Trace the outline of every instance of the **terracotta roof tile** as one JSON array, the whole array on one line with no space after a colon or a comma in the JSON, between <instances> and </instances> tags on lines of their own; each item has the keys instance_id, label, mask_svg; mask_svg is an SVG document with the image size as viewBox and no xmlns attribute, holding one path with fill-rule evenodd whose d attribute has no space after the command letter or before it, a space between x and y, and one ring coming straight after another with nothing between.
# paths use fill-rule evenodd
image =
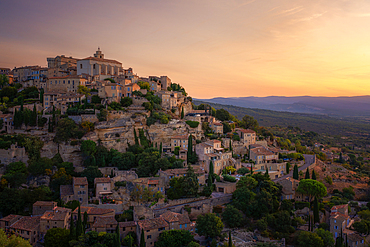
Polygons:
<instances>
[{"instance_id":1,"label":"terracotta roof tile","mask_svg":"<svg viewBox=\"0 0 370 247\"><path fill-rule=\"evenodd\" d=\"M241 128L237 129L237 131L241 131L243 133L252 133L253 134L254 133L255 135L256 132L252 130L248 129L239 129Z\"/></svg>"},{"instance_id":2,"label":"terracotta roof tile","mask_svg":"<svg viewBox=\"0 0 370 247\"><path fill-rule=\"evenodd\" d=\"M7 216L0 219L0 221L10 221L16 218L21 217L23 216L11 214Z\"/></svg>"},{"instance_id":3,"label":"terracotta roof tile","mask_svg":"<svg viewBox=\"0 0 370 247\"><path fill-rule=\"evenodd\" d=\"M103 62L114 63L121 65L123 64L115 60L106 59L93 57L88 57L84 59L80 59L83 60L90 60Z\"/></svg>"},{"instance_id":4,"label":"terracotta roof tile","mask_svg":"<svg viewBox=\"0 0 370 247\"><path fill-rule=\"evenodd\" d=\"M52 201L38 201L34 203L33 206L52 206L56 205L56 202Z\"/></svg>"},{"instance_id":5,"label":"terracotta roof tile","mask_svg":"<svg viewBox=\"0 0 370 247\"><path fill-rule=\"evenodd\" d=\"M81 215L82 214L85 212L87 212L88 215L102 215L110 213L115 213L115 210L113 209L107 209L91 207L86 207L82 206L80 207L81 211ZM79 213L78 212L78 208L77 208L72 212L75 214Z\"/></svg>"},{"instance_id":6,"label":"terracotta roof tile","mask_svg":"<svg viewBox=\"0 0 370 247\"><path fill-rule=\"evenodd\" d=\"M103 228L107 227L108 224L110 228L110 225L113 225L115 227L117 226L117 222L114 216L97 216L92 226L94 228Z\"/></svg>"},{"instance_id":7,"label":"terracotta roof tile","mask_svg":"<svg viewBox=\"0 0 370 247\"><path fill-rule=\"evenodd\" d=\"M64 221L68 216L69 218L70 212L71 214L71 209L60 207L58 207L52 211L47 211L41 216L41 220L47 220Z\"/></svg>"},{"instance_id":8,"label":"terracotta roof tile","mask_svg":"<svg viewBox=\"0 0 370 247\"><path fill-rule=\"evenodd\" d=\"M10 226L10 228L29 231L33 230L39 226L41 216L33 216L35 217L29 216L25 216Z\"/></svg>"},{"instance_id":9,"label":"terracotta roof tile","mask_svg":"<svg viewBox=\"0 0 370 247\"><path fill-rule=\"evenodd\" d=\"M142 220L138 222L140 228L141 228L144 230L149 230L156 229L164 227L168 227L169 225L162 217L158 217L158 218Z\"/></svg>"},{"instance_id":10,"label":"terracotta roof tile","mask_svg":"<svg viewBox=\"0 0 370 247\"><path fill-rule=\"evenodd\" d=\"M73 185L88 185L87 178L85 177L73 177Z\"/></svg>"},{"instance_id":11,"label":"terracotta roof tile","mask_svg":"<svg viewBox=\"0 0 370 247\"><path fill-rule=\"evenodd\" d=\"M125 222L120 222L119 225L120 228L125 227L136 227L137 223L134 221L129 221Z\"/></svg>"},{"instance_id":12,"label":"terracotta roof tile","mask_svg":"<svg viewBox=\"0 0 370 247\"><path fill-rule=\"evenodd\" d=\"M159 217L162 217L166 222L170 223L175 222L179 222L179 224L189 224L191 222L188 215L184 214L176 213L169 211L166 212Z\"/></svg>"},{"instance_id":13,"label":"terracotta roof tile","mask_svg":"<svg viewBox=\"0 0 370 247\"><path fill-rule=\"evenodd\" d=\"M94 180L94 184L99 183L110 183L111 182L111 178L107 177L106 178L102 177L104 178L95 178Z\"/></svg>"}]
</instances>

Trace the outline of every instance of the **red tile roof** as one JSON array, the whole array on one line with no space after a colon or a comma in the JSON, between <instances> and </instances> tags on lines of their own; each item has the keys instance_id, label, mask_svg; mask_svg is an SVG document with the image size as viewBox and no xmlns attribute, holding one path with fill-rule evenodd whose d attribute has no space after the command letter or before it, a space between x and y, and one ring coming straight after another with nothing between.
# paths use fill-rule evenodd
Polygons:
<instances>
[{"instance_id":1,"label":"red tile roof","mask_svg":"<svg viewBox=\"0 0 370 247\"><path fill-rule=\"evenodd\" d=\"M85 79L78 75L66 75L68 76L55 77L51 77L47 79L68 79L66 78L75 79Z\"/></svg>"},{"instance_id":2,"label":"red tile roof","mask_svg":"<svg viewBox=\"0 0 370 247\"><path fill-rule=\"evenodd\" d=\"M68 208L58 207L55 210L51 211L47 211L41 216L41 220L46 220L63 221L67 219L65 218L69 218L71 211L72 210Z\"/></svg>"},{"instance_id":3,"label":"red tile roof","mask_svg":"<svg viewBox=\"0 0 370 247\"><path fill-rule=\"evenodd\" d=\"M172 136L171 139L188 139L188 135L179 135L177 136Z\"/></svg>"},{"instance_id":4,"label":"red tile roof","mask_svg":"<svg viewBox=\"0 0 370 247\"><path fill-rule=\"evenodd\" d=\"M41 216L33 216L35 217L29 216L25 216L10 226L10 228L16 229L23 230L31 231L39 227L40 221Z\"/></svg>"},{"instance_id":5,"label":"red tile roof","mask_svg":"<svg viewBox=\"0 0 370 247\"><path fill-rule=\"evenodd\" d=\"M331 210L335 210L348 207L348 204L344 204L342 205L337 205L332 207Z\"/></svg>"},{"instance_id":6,"label":"red tile roof","mask_svg":"<svg viewBox=\"0 0 370 247\"><path fill-rule=\"evenodd\" d=\"M114 216L97 216L92 226L94 228L106 228L107 226L109 229L111 224L114 228L115 227L117 226L117 222Z\"/></svg>"},{"instance_id":7,"label":"red tile roof","mask_svg":"<svg viewBox=\"0 0 370 247\"><path fill-rule=\"evenodd\" d=\"M110 183L111 182L111 178L107 177L106 178L104 177L102 178L95 178L94 180L94 184L99 183Z\"/></svg>"},{"instance_id":8,"label":"red tile roof","mask_svg":"<svg viewBox=\"0 0 370 247\"><path fill-rule=\"evenodd\" d=\"M73 177L73 185L88 185L87 178L85 177Z\"/></svg>"},{"instance_id":9,"label":"red tile roof","mask_svg":"<svg viewBox=\"0 0 370 247\"><path fill-rule=\"evenodd\" d=\"M16 218L22 217L23 216L11 214L7 216L0 219L0 221L10 221Z\"/></svg>"},{"instance_id":10,"label":"red tile roof","mask_svg":"<svg viewBox=\"0 0 370 247\"><path fill-rule=\"evenodd\" d=\"M80 207L81 211L81 215L82 214L85 212L87 212L88 215L102 215L111 213L115 213L115 210L113 209L107 209L91 207L86 207L82 206ZM73 212L73 214L77 214L78 212L78 208L76 208Z\"/></svg>"},{"instance_id":11,"label":"red tile roof","mask_svg":"<svg viewBox=\"0 0 370 247\"><path fill-rule=\"evenodd\" d=\"M149 230L156 229L164 227L169 227L169 225L162 217L158 217L158 218L142 220L138 222L140 228L141 228L144 230Z\"/></svg>"},{"instance_id":12,"label":"red tile roof","mask_svg":"<svg viewBox=\"0 0 370 247\"><path fill-rule=\"evenodd\" d=\"M186 214L175 213L170 211L166 211L165 213L160 216L161 217L167 222L170 223L175 222L179 222L179 224L189 224L191 222L188 215Z\"/></svg>"},{"instance_id":13,"label":"red tile roof","mask_svg":"<svg viewBox=\"0 0 370 247\"><path fill-rule=\"evenodd\" d=\"M255 135L256 132L252 130L248 129L237 129L237 131L241 131L243 133L252 133L253 134L254 133Z\"/></svg>"},{"instance_id":14,"label":"red tile roof","mask_svg":"<svg viewBox=\"0 0 370 247\"><path fill-rule=\"evenodd\" d=\"M134 221L129 221L125 222L120 222L119 225L120 228L125 227L136 227L137 223Z\"/></svg>"},{"instance_id":15,"label":"red tile roof","mask_svg":"<svg viewBox=\"0 0 370 247\"><path fill-rule=\"evenodd\" d=\"M57 204L56 202L52 201L38 201L34 203L33 206L53 206Z\"/></svg>"}]
</instances>

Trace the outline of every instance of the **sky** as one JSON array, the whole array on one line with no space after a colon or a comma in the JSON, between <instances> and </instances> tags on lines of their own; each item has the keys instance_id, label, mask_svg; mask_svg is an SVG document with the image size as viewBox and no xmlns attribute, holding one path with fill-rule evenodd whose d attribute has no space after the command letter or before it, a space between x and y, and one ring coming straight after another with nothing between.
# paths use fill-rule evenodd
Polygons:
<instances>
[{"instance_id":1,"label":"sky","mask_svg":"<svg viewBox=\"0 0 370 247\"><path fill-rule=\"evenodd\" d=\"M0 0L0 67L10 67L32 65L47 66L46 58L62 55L84 58L93 55L99 46L107 59L114 59L123 63L124 68L132 67L139 76L167 75L175 82L185 87L190 96L197 98L262 96L300 96L304 95L321 96L353 96L370 94L370 1L366 0L183 0L67 0L60 1L47 0Z\"/></svg>"}]
</instances>

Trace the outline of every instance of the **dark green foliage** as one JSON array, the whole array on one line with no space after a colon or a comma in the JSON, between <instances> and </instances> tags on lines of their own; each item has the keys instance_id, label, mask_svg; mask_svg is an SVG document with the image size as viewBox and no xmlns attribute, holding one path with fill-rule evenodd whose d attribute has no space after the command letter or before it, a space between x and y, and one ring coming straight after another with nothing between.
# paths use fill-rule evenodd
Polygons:
<instances>
[{"instance_id":1,"label":"dark green foliage","mask_svg":"<svg viewBox=\"0 0 370 247\"><path fill-rule=\"evenodd\" d=\"M298 168L298 167L295 163L293 170L294 168L293 173L293 179L299 180L297 179L299 179Z\"/></svg>"},{"instance_id":2,"label":"dark green foliage","mask_svg":"<svg viewBox=\"0 0 370 247\"><path fill-rule=\"evenodd\" d=\"M80 174L81 177L86 177L88 181L89 187L92 188L94 187L94 179L99 177L103 177L103 175L100 170L99 170L97 166L90 166L83 170Z\"/></svg>"},{"instance_id":3,"label":"dark green foliage","mask_svg":"<svg viewBox=\"0 0 370 247\"><path fill-rule=\"evenodd\" d=\"M304 247L324 247L324 244L322 239L315 233L310 232L306 231L300 231L298 235L296 243L297 243L297 246Z\"/></svg>"},{"instance_id":4,"label":"dark green foliage","mask_svg":"<svg viewBox=\"0 0 370 247\"><path fill-rule=\"evenodd\" d=\"M220 109L216 110L216 118L221 121L226 121L231 120L232 117L231 117L229 112L224 109Z\"/></svg>"},{"instance_id":5,"label":"dark green foliage","mask_svg":"<svg viewBox=\"0 0 370 247\"><path fill-rule=\"evenodd\" d=\"M144 230L141 231L140 243L140 247L146 247L145 237L144 234Z\"/></svg>"},{"instance_id":6,"label":"dark green foliage","mask_svg":"<svg viewBox=\"0 0 370 247\"><path fill-rule=\"evenodd\" d=\"M184 117L184 110L182 106L181 115L181 119L185 118Z\"/></svg>"},{"instance_id":7,"label":"dark green foliage","mask_svg":"<svg viewBox=\"0 0 370 247\"><path fill-rule=\"evenodd\" d=\"M65 247L69 246L69 234L70 234L69 230L62 228L50 228L45 235L44 240L44 246L47 247Z\"/></svg>"},{"instance_id":8,"label":"dark green foliage","mask_svg":"<svg viewBox=\"0 0 370 247\"><path fill-rule=\"evenodd\" d=\"M241 167L243 168L239 168L237 171L238 174L244 175L248 173L250 173L250 169L246 168L247 167Z\"/></svg>"},{"instance_id":9,"label":"dark green foliage","mask_svg":"<svg viewBox=\"0 0 370 247\"><path fill-rule=\"evenodd\" d=\"M305 176L305 179L310 179L310 176L309 169L307 168ZM313 171L314 173L314 170Z\"/></svg>"},{"instance_id":10,"label":"dark green foliage","mask_svg":"<svg viewBox=\"0 0 370 247\"><path fill-rule=\"evenodd\" d=\"M196 232L200 235L202 236L214 238L220 236L221 234L222 229L224 228L224 224L222 223L221 219L214 214L210 213L206 213L208 214L200 215L198 216L196 222Z\"/></svg>"},{"instance_id":11,"label":"dark green foliage","mask_svg":"<svg viewBox=\"0 0 370 247\"><path fill-rule=\"evenodd\" d=\"M73 218L74 217L70 217L70 223L69 236L69 240L75 240L76 238L76 231L75 224ZM72 212L74 210L73 208ZM79 207L79 204L78 205Z\"/></svg>"},{"instance_id":12,"label":"dark green foliage","mask_svg":"<svg viewBox=\"0 0 370 247\"><path fill-rule=\"evenodd\" d=\"M315 171L313 169L312 172L312 178L313 180L317 180L316 177Z\"/></svg>"},{"instance_id":13,"label":"dark green foliage","mask_svg":"<svg viewBox=\"0 0 370 247\"><path fill-rule=\"evenodd\" d=\"M134 135L135 145L139 145L139 143L138 138L136 133L136 129L134 127Z\"/></svg>"},{"instance_id":14,"label":"dark green foliage","mask_svg":"<svg viewBox=\"0 0 370 247\"><path fill-rule=\"evenodd\" d=\"M197 128L199 126L199 122L197 121L192 121L188 120L187 122L186 120L186 124L187 124L192 128Z\"/></svg>"},{"instance_id":15,"label":"dark green foliage","mask_svg":"<svg viewBox=\"0 0 370 247\"><path fill-rule=\"evenodd\" d=\"M223 127L223 132L224 134L228 133L232 131L230 124L226 121L224 121L223 123L222 121Z\"/></svg>"},{"instance_id":16,"label":"dark green foliage","mask_svg":"<svg viewBox=\"0 0 370 247\"><path fill-rule=\"evenodd\" d=\"M78 240L78 237L84 233L83 225L81 216L80 205L78 208L77 222L76 225L76 240Z\"/></svg>"},{"instance_id":17,"label":"dark green foliage","mask_svg":"<svg viewBox=\"0 0 370 247\"><path fill-rule=\"evenodd\" d=\"M85 134L84 130L77 125L72 119L68 118L64 118L60 120L59 119L58 124L56 130L56 134L54 140L55 142L59 143L66 142L72 138L79 139Z\"/></svg>"},{"instance_id":18,"label":"dark green foliage","mask_svg":"<svg viewBox=\"0 0 370 247\"><path fill-rule=\"evenodd\" d=\"M231 233L231 231L229 231L229 236L228 247L233 247Z\"/></svg>"},{"instance_id":19,"label":"dark green foliage","mask_svg":"<svg viewBox=\"0 0 370 247\"><path fill-rule=\"evenodd\" d=\"M88 219L88 215L86 211L85 211L83 215L83 220L82 224L83 228L82 226L83 232L84 234L87 227Z\"/></svg>"},{"instance_id":20,"label":"dark green foliage","mask_svg":"<svg viewBox=\"0 0 370 247\"><path fill-rule=\"evenodd\" d=\"M321 228L319 228L315 230L315 232L323 241L324 247L333 247L335 242L334 237L333 239L333 234L329 231L325 230Z\"/></svg>"},{"instance_id":21,"label":"dark green foliage","mask_svg":"<svg viewBox=\"0 0 370 247\"><path fill-rule=\"evenodd\" d=\"M191 233L187 230L169 230L167 231L163 231L159 236L158 240L155 244L156 247L174 247L187 246L190 242L194 241L194 238Z\"/></svg>"},{"instance_id":22,"label":"dark green foliage","mask_svg":"<svg viewBox=\"0 0 370 247\"><path fill-rule=\"evenodd\" d=\"M314 202L313 211L314 220L313 218L314 222L315 223L319 223L320 220L319 215L319 209L318 200L315 196Z\"/></svg>"},{"instance_id":23,"label":"dark green foliage","mask_svg":"<svg viewBox=\"0 0 370 247\"><path fill-rule=\"evenodd\" d=\"M213 188L214 178L214 166L212 161L210 161L209 166L209 172L207 183L208 187Z\"/></svg>"},{"instance_id":24,"label":"dark green foliage","mask_svg":"<svg viewBox=\"0 0 370 247\"><path fill-rule=\"evenodd\" d=\"M290 163L286 163L286 174L289 174L290 172Z\"/></svg>"},{"instance_id":25,"label":"dark green foliage","mask_svg":"<svg viewBox=\"0 0 370 247\"><path fill-rule=\"evenodd\" d=\"M364 221L366 220L361 220L363 221L354 222L353 225L354 230L362 234L367 234L369 231L368 224Z\"/></svg>"},{"instance_id":26,"label":"dark green foliage","mask_svg":"<svg viewBox=\"0 0 370 247\"><path fill-rule=\"evenodd\" d=\"M14 188L18 188L21 184L26 183L28 174L28 170L26 166L23 162L19 161L20 162L13 162L6 166L6 170L4 175L1 177L4 178L9 183L10 187Z\"/></svg>"},{"instance_id":27,"label":"dark green foliage","mask_svg":"<svg viewBox=\"0 0 370 247\"><path fill-rule=\"evenodd\" d=\"M51 159L44 157L41 158L37 160L29 160L28 163L29 164L28 169L31 174L36 176L45 174L47 169L51 170L53 165L53 161Z\"/></svg>"},{"instance_id":28,"label":"dark green foliage","mask_svg":"<svg viewBox=\"0 0 370 247\"><path fill-rule=\"evenodd\" d=\"M73 240L69 243L71 247L81 247L85 246L104 247L111 247L115 246L116 242L116 234L114 233L99 234L98 232L91 231L84 234L86 235L82 235L77 239L79 240Z\"/></svg>"},{"instance_id":29,"label":"dark green foliage","mask_svg":"<svg viewBox=\"0 0 370 247\"><path fill-rule=\"evenodd\" d=\"M280 210L284 210L290 212L293 210L293 204L291 200L286 200L286 199L282 201L280 206Z\"/></svg>"},{"instance_id":30,"label":"dark green foliage","mask_svg":"<svg viewBox=\"0 0 370 247\"><path fill-rule=\"evenodd\" d=\"M236 182L236 178L232 176L225 174L223 176L224 181L230 182L234 182L235 183Z\"/></svg>"},{"instance_id":31,"label":"dark green foliage","mask_svg":"<svg viewBox=\"0 0 370 247\"><path fill-rule=\"evenodd\" d=\"M181 93L185 96L187 96L187 94L184 88L179 84L175 83L171 83L171 84L172 85L167 88L169 92L170 91L174 91L183 92Z\"/></svg>"},{"instance_id":32,"label":"dark green foliage","mask_svg":"<svg viewBox=\"0 0 370 247\"><path fill-rule=\"evenodd\" d=\"M100 104L102 99L97 95L93 95L91 98L91 103L96 104Z\"/></svg>"},{"instance_id":33,"label":"dark green foliage","mask_svg":"<svg viewBox=\"0 0 370 247\"><path fill-rule=\"evenodd\" d=\"M232 205L228 205L222 214L222 219L223 221L228 227L233 228L240 227L242 226L244 222L244 218L242 213Z\"/></svg>"},{"instance_id":34,"label":"dark green foliage","mask_svg":"<svg viewBox=\"0 0 370 247\"><path fill-rule=\"evenodd\" d=\"M167 197L172 200L174 199L178 199L184 197L189 198L197 196L199 186L197 176L194 172L194 169L189 165L185 176L179 178L175 177L170 180L170 187L167 191Z\"/></svg>"}]
</instances>

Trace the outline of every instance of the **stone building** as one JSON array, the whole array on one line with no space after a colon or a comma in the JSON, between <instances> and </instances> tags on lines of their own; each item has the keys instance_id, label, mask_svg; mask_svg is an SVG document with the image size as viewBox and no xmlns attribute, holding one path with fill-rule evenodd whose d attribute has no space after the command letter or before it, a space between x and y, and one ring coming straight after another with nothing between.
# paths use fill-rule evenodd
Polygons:
<instances>
[{"instance_id":1,"label":"stone building","mask_svg":"<svg viewBox=\"0 0 370 247\"><path fill-rule=\"evenodd\" d=\"M75 200L79 201L81 205L86 205L88 202L88 185L87 178L85 177L73 177L73 184L71 185L61 185L60 188L60 192L61 200L63 200L65 204L69 201Z\"/></svg>"},{"instance_id":2,"label":"stone building","mask_svg":"<svg viewBox=\"0 0 370 247\"><path fill-rule=\"evenodd\" d=\"M126 222L119 222L119 227L120 237L123 239L129 232L133 232L136 233L137 229L137 223L134 221L128 221Z\"/></svg>"},{"instance_id":3,"label":"stone building","mask_svg":"<svg viewBox=\"0 0 370 247\"><path fill-rule=\"evenodd\" d=\"M99 47L93 57L88 57L77 61L77 75L86 74L90 75L91 76L97 75L99 76L99 80L103 80L106 78L111 78L115 76L118 76L123 73L122 63L119 62L115 60L106 59L105 60L104 55L100 49Z\"/></svg>"},{"instance_id":4,"label":"stone building","mask_svg":"<svg viewBox=\"0 0 370 247\"><path fill-rule=\"evenodd\" d=\"M55 207L54 209L50 210L44 212L40 219L40 237L44 237L48 230L54 228L60 228L69 229L70 222L71 216L71 209L62 207Z\"/></svg>"},{"instance_id":5,"label":"stone building","mask_svg":"<svg viewBox=\"0 0 370 247\"><path fill-rule=\"evenodd\" d=\"M249 147L249 145L255 144L256 140L256 132L252 130L248 129L244 129L238 128L237 127L236 132L239 136L241 141L244 142L245 146L248 147Z\"/></svg>"},{"instance_id":6,"label":"stone building","mask_svg":"<svg viewBox=\"0 0 370 247\"><path fill-rule=\"evenodd\" d=\"M163 218L169 225L169 229L172 230L187 230L191 232L194 232L195 228L194 223L193 225L186 211L183 213L177 213L169 211L167 211L159 217Z\"/></svg>"},{"instance_id":7,"label":"stone building","mask_svg":"<svg viewBox=\"0 0 370 247\"><path fill-rule=\"evenodd\" d=\"M41 216L23 216L9 227L9 231L17 233L15 234L27 240L33 245L39 241L40 237L40 220Z\"/></svg>"},{"instance_id":8,"label":"stone building","mask_svg":"<svg viewBox=\"0 0 370 247\"><path fill-rule=\"evenodd\" d=\"M189 135L185 134L187 135L178 135L171 137L171 151L173 152L175 151L175 147L179 147L183 149L188 149L188 139Z\"/></svg>"},{"instance_id":9,"label":"stone building","mask_svg":"<svg viewBox=\"0 0 370 247\"><path fill-rule=\"evenodd\" d=\"M92 232L93 231L100 232L115 233L118 222L116 220L114 216L97 216L94 222L91 227Z\"/></svg>"},{"instance_id":10,"label":"stone building","mask_svg":"<svg viewBox=\"0 0 370 247\"><path fill-rule=\"evenodd\" d=\"M294 199L295 201L296 197L296 193L295 192L298 187L299 183L299 180L294 179L290 177L287 177L287 178L277 181L277 183L281 184L283 188L282 187L282 191L281 200L287 199L289 200ZM300 200L303 198L299 198ZM298 196L301 197L301 195Z\"/></svg>"},{"instance_id":11,"label":"stone building","mask_svg":"<svg viewBox=\"0 0 370 247\"><path fill-rule=\"evenodd\" d=\"M10 164L10 163L19 161L26 162L28 159L28 155L26 154L25 147L20 147L16 144L11 144L10 148L8 149L0 149L0 160L2 164Z\"/></svg>"},{"instance_id":12,"label":"stone building","mask_svg":"<svg viewBox=\"0 0 370 247\"><path fill-rule=\"evenodd\" d=\"M170 225L161 217L157 217L159 218L147 219L138 221L138 225L136 234L137 234L139 240L140 242L140 237L142 232L144 232L144 237L146 244L147 247L153 247L155 242L158 240L159 234L166 230L170 230Z\"/></svg>"},{"instance_id":13,"label":"stone building","mask_svg":"<svg viewBox=\"0 0 370 247\"><path fill-rule=\"evenodd\" d=\"M51 77L47 80L47 84L46 91L53 91L61 93L77 93L78 87L79 86L86 86L87 80L81 76L73 75L67 75L69 76L57 77Z\"/></svg>"},{"instance_id":14,"label":"stone building","mask_svg":"<svg viewBox=\"0 0 370 247\"><path fill-rule=\"evenodd\" d=\"M353 222L348 214L348 204L343 204L345 205L337 205L332 207L329 219L330 223L330 231L333 235L335 239L340 236L341 231L343 232L344 230L349 228L352 224Z\"/></svg>"},{"instance_id":15,"label":"stone building","mask_svg":"<svg viewBox=\"0 0 370 247\"><path fill-rule=\"evenodd\" d=\"M46 211L50 211L54 210L57 206L57 202L51 201L38 201L34 203L33 206L32 214L35 215L41 215L45 213Z\"/></svg>"},{"instance_id":16,"label":"stone building","mask_svg":"<svg viewBox=\"0 0 370 247\"><path fill-rule=\"evenodd\" d=\"M88 216L87 223L87 228L89 228L94 224L95 220L99 217L114 217L115 215L115 210L113 209L105 209L101 208L89 207L82 206L80 207L81 215L82 215L86 212ZM77 220L78 216L78 208L77 208L73 211L72 216L74 220Z\"/></svg>"},{"instance_id":17,"label":"stone building","mask_svg":"<svg viewBox=\"0 0 370 247\"><path fill-rule=\"evenodd\" d=\"M162 177L165 179L164 181L166 185L166 188L168 188L170 180L173 178L177 177L181 177L186 176L187 168L179 168L175 169L169 169L162 171L164 170L160 170L159 169L158 174L161 179ZM206 181L205 171L202 168L193 166L194 170L194 172L198 177L198 181L199 185L204 185Z\"/></svg>"},{"instance_id":18,"label":"stone building","mask_svg":"<svg viewBox=\"0 0 370 247\"><path fill-rule=\"evenodd\" d=\"M22 83L32 79L32 75L33 69L40 68L42 67L38 66L25 66L23 67L15 67L12 72L13 72L13 79L15 83Z\"/></svg>"},{"instance_id":19,"label":"stone building","mask_svg":"<svg viewBox=\"0 0 370 247\"><path fill-rule=\"evenodd\" d=\"M255 162L255 164L261 164L272 163L276 163L279 158L279 154L275 152L274 152L267 147L266 147L259 145L254 147L252 146L250 147L249 158Z\"/></svg>"},{"instance_id":20,"label":"stone building","mask_svg":"<svg viewBox=\"0 0 370 247\"><path fill-rule=\"evenodd\" d=\"M45 111L46 110L52 110L52 109L54 105L55 109L60 110L61 114L65 114L68 108L68 105L84 101L86 97L82 94L74 93L62 93L58 91L50 91L45 93L44 94L44 100L43 102Z\"/></svg>"},{"instance_id":21,"label":"stone building","mask_svg":"<svg viewBox=\"0 0 370 247\"><path fill-rule=\"evenodd\" d=\"M112 194L113 182L114 181L110 178L108 177L105 177L101 178L95 178L94 181L95 191L95 195L98 199L99 198L104 195L108 195Z\"/></svg>"}]
</instances>

